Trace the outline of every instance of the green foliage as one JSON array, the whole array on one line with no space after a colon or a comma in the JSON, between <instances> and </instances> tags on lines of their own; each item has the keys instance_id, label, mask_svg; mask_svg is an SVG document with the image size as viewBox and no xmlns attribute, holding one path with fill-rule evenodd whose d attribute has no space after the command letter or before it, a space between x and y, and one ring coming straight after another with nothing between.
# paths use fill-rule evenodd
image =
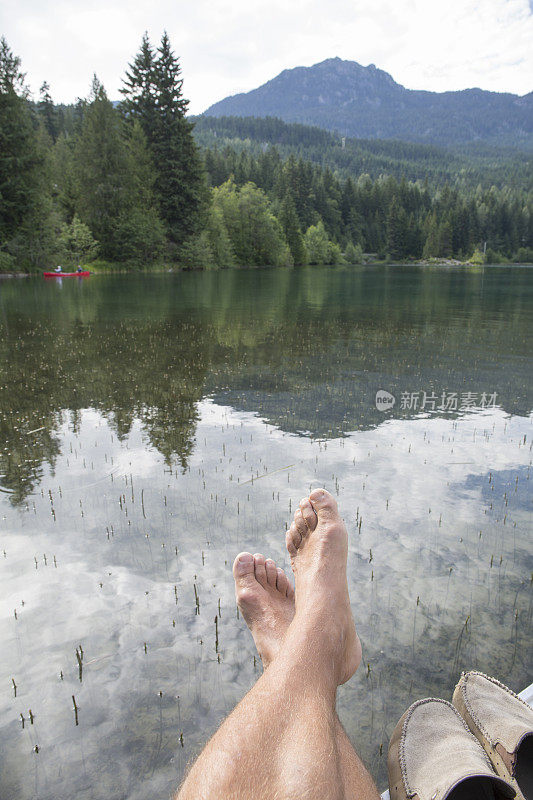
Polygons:
<instances>
[{"instance_id":1,"label":"green foliage","mask_svg":"<svg viewBox=\"0 0 533 800\"><path fill-rule=\"evenodd\" d=\"M23 90L23 75L19 72L20 60L12 55L4 38L0 42L0 190L1 204L0 227L0 239L5 241L15 235L25 217L32 212L36 200L35 179L42 166L42 162L37 153L37 140L32 126L30 113L23 96L16 93L16 89Z\"/></svg>"},{"instance_id":2,"label":"green foliage","mask_svg":"<svg viewBox=\"0 0 533 800\"><path fill-rule=\"evenodd\" d=\"M12 54L6 41L3 37L0 41L0 244L16 258L17 263L23 266L35 267L49 256L53 248L54 232L46 163L45 143L33 126L30 110L26 99L27 91L24 82L24 76L20 70L20 60Z\"/></svg>"},{"instance_id":3,"label":"green foliage","mask_svg":"<svg viewBox=\"0 0 533 800\"><path fill-rule=\"evenodd\" d=\"M164 32L160 46L155 53L145 32L140 51L126 75L122 92L124 98L123 109L126 120L131 123L138 119L146 137L155 169L155 179L154 186L160 213L166 227L167 236L177 247L192 235L199 232L204 224L208 201L208 196L203 165L192 134L193 126L185 116L188 104L182 93L183 83L179 61L173 53L168 35Z\"/></svg>"},{"instance_id":4,"label":"green foliage","mask_svg":"<svg viewBox=\"0 0 533 800\"><path fill-rule=\"evenodd\" d=\"M487 248L485 255L485 260L487 264L499 264L504 262L505 260L504 256L499 252L491 248Z\"/></svg>"},{"instance_id":5,"label":"green foliage","mask_svg":"<svg viewBox=\"0 0 533 800\"><path fill-rule=\"evenodd\" d=\"M85 263L92 261L96 258L98 251L98 242L94 239L88 226L81 222L77 216L75 216L70 224L62 223L61 230L58 240L61 258L65 263L78 266L82 261Z\"/></svg>"},{"instance_id":6,"label":"green foliage","mask_svg":"<svg viewBox=\"0 0 533 800\"><path fill-rule=\"evenodd\" d=\"M329 241L328 249L328 259L327 264L338 265L346 263L340 246L338 243Z\"/></svg>"},{"instance_id":7,"label":"green foliage","mask_svg":"<svg viewBox=\"0 0 533 800\"><path fill-rule=\"evenodd\" d=\"M346 246L344 256L345 261L349 264L359 264L363 263L363 251L360 244L353 245L355 244L350 240Z\"/></svg>"},{"instance_id":8,"label":"green foliage","mask_svg":"<svg viewBox=\"0 0 533 800\"><path fill-rule=\"evenodd\" d=\"M343 145L340 135L320 128L293 123L286 123L277 118L219 117L200 116L193 118L195 139L208 153L216 148L220 153L227 148L257 158L264 152L265 147L278 153L281 160L300 159L321 167L328 166L340 179L352 178L355 182L359 176L366 174L374 181L385 175L413 182L427 183L432 192L447 184L464 192L481 188L487 190L494 186L499 189L511 185L521 190L529 190L531 183L530 170L524 168L524 155L514 149L487 145L480 142L470 145L446 147L388 139L346 138ZM217 175L215 185L226 179Z\"/></svg>"},{"instance_id":9,"label":"green foliage","mask_svg":"<svg viewBox=\"0 0 533 800\"><path fill-rule=\"evenodd\" d=\"M16 267L16 263L14 257L10 254L6 252L0 251L0 272L11 272L15 271Z\"/></svg>"},{"instance_id":10,"label":"green foliage","mask_svg":"<svg viewBox=\"0 0 533 800\"><path fill-rule=\"evenodd\" d=\"M125 261L138 266L148 265L161 259L165 250L165 236L163 224L154 208L144 208L139 205L125 211L117 221L115 240L119 256L114 257L119 261Z\"/></svg>"},{"instance_id":11,"label":"green foliage","mask_svg":"<svg viewBox=\"0 0 533 800\"><path fill-rule=\"evenodd\" d=\"M67 220L72 220L76 212L79 191L78 178L78 171L75 165L75 154L76 142L73 138L69 138L62 132L49 153L52 189L52 195L60 215Z\"/></svg>"},{"instance_id":12,"label":"green foliage","mask_svg":"<svg viewBox=\"0 0 533 800\"><path fill-rule=\"evenodd\" d=\"M402 259L408 255L408 250L406 241L407 225L407 216L404 208L400 206L398 197L394 196L390 205L387 217L386 226L386 232L387 236L386 247L389 257L394 260Z\"/></svg>"},{"instance_id":13,"label":"green foliage","mask_svg":"<svg viewBox=\"0 0 533 800\"><path fill-rule=\"evenodd\" d=\"M274 119L198 118L194 132L187 112L180 67L165 33L158 49L153 49L145 33L139 52L125 74L121 106L115 108L96 78L91 97L72 106L54 106L47 83L43 83L38 104L29 102L19 59L14 56L3 38L0 42L0 247L4 265L40 269L57 256L66 261L82 258L94 257L90 242L98 241L102 260L146 268L165 259L196 268L252 264L361 263L364 251L389 260L455 258L462 260L485 244L491 260L531 260L533 249L533 198L528 171L517 154L484 146L451 150L403 142L347 139L342 145L337 134ZM193 134L207 149L200 155Z\"/></svg>"},{"instance_id":14,"label":"green foliage","mask_svg":"<svg viewBox=\"0 0 533 800\"><path fill-rule=\"evenodd\" d=\"M304 238L304 242L308 256L309 264L325 264L330 263L330 244L322 220L316 224L309 227L306 232Z\"/></svg>"},{"instance_id":15,"label":"green foliage","mask_svg":"<svg viewBox=\"0 0 533 800\"><path fill-rule=\"evenodd\" d=\"M180 263L185 266L191 268L212 269L215 265L215 261L208 231L204 231L201 233L191 237L183 243L180 252Z\"/></svg>"},{"instance_id":16,"label":"green foliage","mask_svg":"<svg viewBox=\"0 0 533 800\"><path fill-rule=\"evenodd\" d=\"M432 212L427 218L425 222L425 242L422 255L424 259L432 258L438 256L439 246L439 228L436 217L436 213Z\"/></svg>"},{"instance_id":17,"label":"green foliage","mask_svg":"<svg viewBox=\"0 0 533 800\"><path fill-rule=\"evenodd\" d=\"M133 122L137 121L141 124L146 136L151 138L155 129L156 112L156 89L154 80L155 56L153 49L146 32L143 36L140 49L123 80L123 87L119 90L124 99L121 104L124 115Z\"/></svg>"},{"instance_id":18,"label":"green foliage","mask_svg":"<svg viewBox=\"0 0 533 800\"><path fill-rule=\"evenodd\" d=\"M54 105L50 93L50 88L47 82L43 82L40 89L40 99L38 103L38 112L47 133L54 143L59 135L60 126L59 113L57 109Z\"/></svg>"},{"instance_id":19,"label":"green foliage","mask_svg":"<svg viewBox=\"0 0 533 800\"><path fill-rule=\"evenodd\" d=\"M237 186L252 181L266 192L279 218L285 195L290 192L302 231L322 219L328 238L342 245L350 240L359 242L365 252L383 254L394 260L440 257L464 258L482 240L509 259L521 246L533 244L533 193L512 188L483 190L480 185L471 191L460 191L447 185L432 193L427 186L384 175L373 181L369 175L361 174L357 181L343 180L337 174L292 156L284 162L274 147L255 155L248 152L226 148L206 151L206 163L212 186L233 177Z\"/></svg>"},{"instance_id":20,"label":"green foliage","mask_svg":"<svg viewBox=\"0 0 533 800\"><path fill-rule=\"evenodd\" d=\"M301 230L294 200L292 194L288 191L285 196L281 205L279 219L285 235L291 254L294 265L299 266L307 263L307 254Z\"/></svg>"},{"instance_id":21,"label":"green foliage","mask_svg":"<svg viewBox=\"0 0 533 800\"><path fill-rule=\"evenodd\" d=\"M528 248L524 247L520 247L518 250L514 259L518 263L533 263L533 247Z\"/></svg>"},{"instance_id":22,"label":"green foliage","mask_svg":"<svg viewBox=\"0 0 533 800\"><path fill-rule=\"evenodd\" d=\"M137 123L127 133L121 118L108 99L103 87L95 77L93 84L92 101L85 112L82 129L75 153L78 190L77 206L80 217L88 226L100 244L102 256L106 259L144 263L153 261L160 257L164 242L164 231L154 201L152 188L155 181L144 134Z\"/></svg>"},{"instance_id":23,"label":"green foliage","mask_svg":"<svg viewBox=\"0 0 533 800\"><path fill-rule=\"evenodd\" d=\"M237 264L247 266L271 264L277 267L292 263L290 252L280 224L273 213L266 194L251 182L247 183L239 189L231 179L213 191L213 204L221 211Z\"/></svg>"},{"instance_id":24,"label":"green foliage","mask_svg":"<svg viewBox=\"0 0 533 800\"><path fill-rule=\"evenodd\" d=\"M230 238L225 223L222 209L213 202L210 208L207 224L207 233L209 240L209 244L213 258L213 264L223 268L235 266L236 262L235 256Z\"/></svg>"},{"instance_id":25,"label":"green foliage","mask_svg":"<svg viewBox=\"0 0 533 800\"><path fill-rule=\"evenodd\" d=\"M82 130L75 152L75 160L79 190L77 207L80 217L87 225L100 243L102 256L109 259L122 260L117 239L117 225L131 201L132 182L128 154L124 142L121 120L108 99L104 89L95 76L93 81L91 102L84 115Z\"/></svg>"},{"instance_id":26,"label":"green foliage","mask_svg":"<svg viewBox=\"0 0 533 800\"><path fill-rule=\"evenodd\" d=\"M484 253L478 248L476 248L473 253L473 254L468 260L470 264L477 265L482 265L486 263L486 258Z\"/></svg>"}]
</instances>

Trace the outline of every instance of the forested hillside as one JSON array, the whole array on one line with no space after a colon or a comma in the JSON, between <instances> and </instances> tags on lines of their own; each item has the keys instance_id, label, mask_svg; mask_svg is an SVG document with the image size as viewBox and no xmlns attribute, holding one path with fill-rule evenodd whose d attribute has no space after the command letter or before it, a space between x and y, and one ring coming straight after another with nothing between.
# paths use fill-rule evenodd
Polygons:
<instances>
[{"instance_id":1,"label":"forested hillside","mask_svg":"<svg viewBox=\"0 0 533 800\"><path fill-rule=\"evenodd\" d=\"M197 128L188 116L180 67L166 33L156 49L144 35L139 52L124 73L121 102L112 103L95 75L89 97L72 106L54 105L49 85L43 84L38 100L29 96L20 63L3 38L0 43L0 271L38 270L61 263L67 266L92 263L97 268L145 269L173 266L211 268L232 266L358 263L368 254L387 260L452 257L476 261L533 260L533 208L529 166L524 158L511 151L498 152L486 146L473 153L396 142L342 141L331 133L273 120L196 120Z\"/></svg>"},{"instance_id":2,"label":"forested hillside","mask_svg":"<svg viewBox=\"0 0 533 800\"><path fill-rule=\"evenodd\" d=\"M364 172L373 179L385 174L410 181L423 181L435 189L447 183L460 190L494 186L528 190L532 185L532 158L513 148L498 147L481 143L457 145L449 148L392 140L364 139L344 137L317 127L285 122L277 118L229 117L202 116L194 117L194 135L197 142L206 149L230 147L238 152L247 151L257 156L269 145L274 145L283 158L292 155L332 169L341 177L357 177Z\"/></svg>"}]
</instances>

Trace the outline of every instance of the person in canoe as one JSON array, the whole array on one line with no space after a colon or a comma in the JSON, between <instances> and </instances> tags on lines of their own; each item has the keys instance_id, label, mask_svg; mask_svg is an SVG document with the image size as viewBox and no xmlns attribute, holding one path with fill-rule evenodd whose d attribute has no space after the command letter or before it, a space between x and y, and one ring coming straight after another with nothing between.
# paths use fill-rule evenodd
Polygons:
<instances>
[{"instance_id":1,"label":"person in canoe","mask_svg":"<svg viewBox=\"0 0 533 800\"><path fill-rule=\"evenodd\" d=\"M57 273L61 273L62 271L62 266L58 265L55 269L54 271Z\"/></svg>"},{"instance_id":2,"label":"person in canoe","mask_svg":"<svg viewBox=\"0 0 533 800\"><path fill-rule=\"evenodd\" d=\"M83 268L79 265L78 266L76 272L79 273L83 272Z\"/></svg>"}]
</instances>

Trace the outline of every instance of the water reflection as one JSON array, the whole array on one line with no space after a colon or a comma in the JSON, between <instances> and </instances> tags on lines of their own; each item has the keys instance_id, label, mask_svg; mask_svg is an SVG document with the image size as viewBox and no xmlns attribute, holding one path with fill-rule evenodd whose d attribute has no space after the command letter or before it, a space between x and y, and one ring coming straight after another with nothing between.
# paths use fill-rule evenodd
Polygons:
<instances>
[{"instance_id":1,"label":"water reflection","mask_svg":"<svg viewBox=\"0 0 533 800\"><path fill-rule=\"evenodd\" d=\"M275 270L195 274L146 278L100 277L91 282L74 282L59 293L57 285L31 281L1 286L3 379L0 391L0 424L6 447L0 457L2 485L13 492L13 502L21 502L40 479L42 462L52 465L57 454L57 414L64 409L98 408L109 418L120 437L127 434L135 417L142 420L151 441L170 463L175 456L185 469L193 445L197 401L207 395L238 409L255 411L284 430L329 438L382 423L383 415L374 405L375 391L384 387L399 399L402 392L495 392L500 406L510 413L525 415L531 411L529 346L533 288L530 269L493 269L475 272L391 268L367 270ZM401 409L398 401L393 416L412 417L416 409Z\"/></svg>"},{"instance_id":2,"label":"water reflection","mask_svg":"<svg viewBox=\"0 0 533 800\"><path fill-rule=\"evenodd\" d=\"M531 559L528 529L531 519L531 272L499 270L471 273L400 271L277 270L183 275L167 278L104 278L55 290L36 281L1 286L3 371L0 393L3 479L0 562L3 602L0 713L0 796L27 798L140 798L169 795L195 751L260 673L250 636L236 616L230 566L236 551L257 548L284 564L284 527L303 492L321 483L337 493L350 532L350 588L364 648L364 665L340 695L341 720L381 784L384 780L387 739L406 705L420 695L449 695L461 668L480 668L522 689L531 659ZM499 407L482 413L417 415L397 407L386 417L375 408L374 394L381 386L397 393L406 390L493 391L499 394Z\"/></svg>"}]
</instances>

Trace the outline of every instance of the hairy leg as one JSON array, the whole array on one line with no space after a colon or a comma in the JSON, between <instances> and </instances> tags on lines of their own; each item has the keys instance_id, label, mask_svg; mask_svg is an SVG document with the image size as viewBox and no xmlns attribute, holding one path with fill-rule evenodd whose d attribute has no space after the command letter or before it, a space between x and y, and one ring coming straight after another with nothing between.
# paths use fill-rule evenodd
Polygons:
<instances>
[{"instance_id":1,"label":"hairy leg","mask_svg":"<svg viewBox=\"0 0 533 800\"><path fill-rule=\"evenodd\" d=\"M242 613L251 630L265 667L265 673L223 724L193 766L179 794L179 800L205 799L230 800L273 798L332 798L380 798L377 790L346 736L335 712L336 687L352 675L360 661L360 648L349 606L345 573L347 545L345 529L332 496L320 490L303 501L287 536L287 543L296 577L297 609L294 613L294 593L283 571L261 555L241 554L234 563L237 600Z\"/></svg>"}]
</instances>

